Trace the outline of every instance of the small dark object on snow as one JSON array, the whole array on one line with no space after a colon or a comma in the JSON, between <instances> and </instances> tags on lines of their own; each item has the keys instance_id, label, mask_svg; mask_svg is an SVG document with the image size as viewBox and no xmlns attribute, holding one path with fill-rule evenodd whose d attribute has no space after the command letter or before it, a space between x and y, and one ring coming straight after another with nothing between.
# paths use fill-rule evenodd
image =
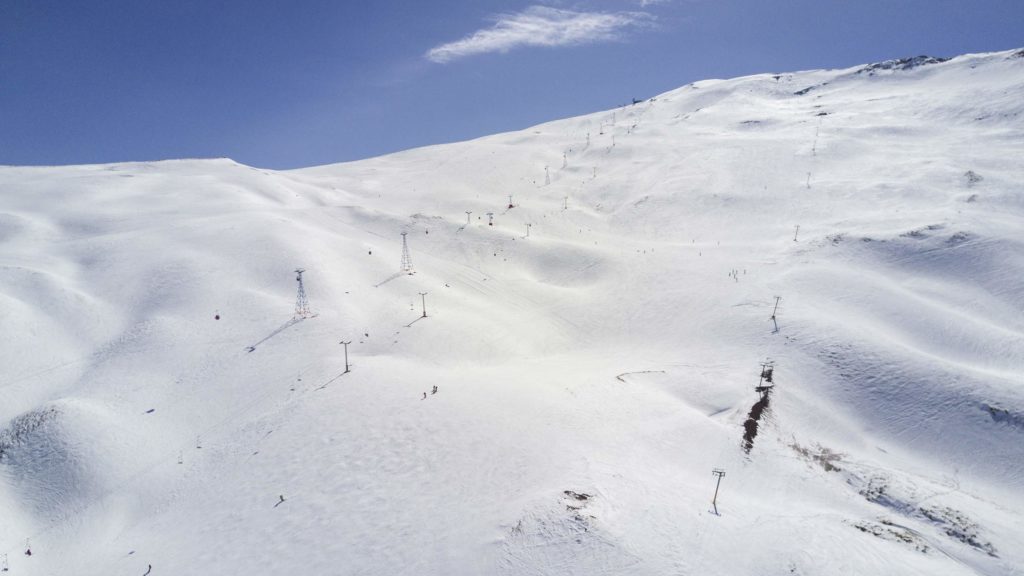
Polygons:
<instances>
[{"instance_id":1,"label":"small dark object on snow","mask_svg":"<svg viewBox=\"0 0 1024 576\"><path fill-rule=\"evenodd\" d=\"M155 412L155 409L152 408L148 410L145 412L148 414Z\"/></svg>"},{"instance_id":2,"label":"small dark object on snow","mask_svg":"<svg viewBox=\"0 0 1024 576\"><path fill-rule=\"evenodd\" d=\"M215 320L219 320L220 319L220 315L219 314L215 314Z\"/></svg>"},{"instance_id":3,"label":"small dark object on snow","mask_svg":"<svg viewBox=\"0 0 1024 576\"><path fill-rule=\"evenodd\" d=\"M438 390L438 386L434 384L431 394L436 394Z\"/></svg>"},{"instance_id":4,"label":"small dark object on snow","mask_svg":"<svg viewBox=\"0 0 1024 576\"><path fill-rule=\"evenodd\" d=\"M584 501L588 500L591 496L585 493L577 493L573 491L569 490L565 490L563 493L568 496L578 501Z\"/></svg>"},{"instance_id":5,"label":"small dark object on snow","mask_svg":"<svg viewBox=\"0 0 1024 576\"><path fill-rule=\"evenodd\" d=\"M152 567L152 566L150 563L147 568L147 570L143 575L143 576L147 576L151 573Z\"/></svg>"},{"instance_id":6,"label":"small dark object on snow","mask_svg":"<svg viewBox=\"0 0 1024 576\"><path fill-rule=\"evenodd\" d=\"M275 508L285 501L285 499L283 495L280 495L279 498L280 498L279 502L274 505L274 509Z\"/></svg>"},{"instance_id":7,"label":"small dark object on snow","mask_svg":"<svg viewBox=\"0 0 1024 576\"><path fill-rule=\"evenodd\" d=\"M426 399L427 395L427 393L425 392L423 392L423 395L422 399Z\"/></svg>"}]
</instances>

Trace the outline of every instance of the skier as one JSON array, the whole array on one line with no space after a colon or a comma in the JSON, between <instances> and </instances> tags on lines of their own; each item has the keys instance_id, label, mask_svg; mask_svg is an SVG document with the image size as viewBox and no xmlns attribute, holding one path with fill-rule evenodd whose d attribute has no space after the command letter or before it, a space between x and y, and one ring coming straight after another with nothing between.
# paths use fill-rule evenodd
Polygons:
<instances>
[{"instance_id":1,"label":"skier","mask_svg":"<svg viewBox=\"0 0 1024 576\"><path fill-rule=\"evenodd\" d=\"M275 504L275 508L285 501L285 499L283 495L280 495L279 498L280 498L279 502Z\"/></svg>"},{"instance_id":2,"label":"skier","mask_svg":"<svg viewBox=\"0 0 1024 576\"><path fill-rule=\"evenodd\" d=\"M149 563L147 570L143 575L144 576L148 576L150 573L152 569L151 563L150 565Z\"/></svg>"},{"instance_id":3,"label":"skier","mask_svg":"<svg viewBox=\"0 0 1024 576\"><path fill-rule=\"evenodd\" d=\"M438 386L434 384L431 394L436 394L438 390Z\"/></svg>"},{"instance_id":4,"label":"skier","mask_svg":"<svg viewBox=\"0 0 1024 576\"><path fill-rule=\"evenodd\" d=\"M423 392L423 395L422 399L426 399L427 395L427 393L425 392Z\"/></svg>"}]
</instances>

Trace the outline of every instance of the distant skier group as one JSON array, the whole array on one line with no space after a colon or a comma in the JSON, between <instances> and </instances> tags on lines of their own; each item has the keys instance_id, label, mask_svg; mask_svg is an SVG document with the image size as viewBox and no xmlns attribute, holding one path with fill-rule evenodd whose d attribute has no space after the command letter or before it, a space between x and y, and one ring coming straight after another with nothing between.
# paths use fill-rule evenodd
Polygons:
<instances>
[{"instance_id":1,"label":"distant skier group","mask_svg":"<svg viewBox=\"0 0 1024 576\"><path fill-rule=\"evenodd\" d=\"M432 388L431 395L435 395L438 391L438 387L439 386L435 385ZM427 397L427 392L423 392L423 395L421 400L425 400Z\"/></svg>"}]
</instances>

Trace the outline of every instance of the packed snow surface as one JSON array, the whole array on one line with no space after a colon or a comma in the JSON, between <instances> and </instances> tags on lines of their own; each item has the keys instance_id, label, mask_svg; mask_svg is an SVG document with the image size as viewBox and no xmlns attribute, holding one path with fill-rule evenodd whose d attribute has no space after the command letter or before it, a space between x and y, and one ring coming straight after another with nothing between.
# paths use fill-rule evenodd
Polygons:
<instances>
[{"instance_id":1,"label":"packed snow surface","mask_svg":"<svg viewBox=\"0 0 1024 576\"><path fill-rule=\"evenodd\" d=\"M361 575L1022 574L1024 549L1024 58L1012 51L944 59L914 58L863 67L698 82L635 104L515 132L345 164L278 172L218 160L0 169L0 556L12 575L356 574ZM295 315L299 268L312 313ZM404 232L415 274L401 271Z\"/></svg>"}]
</instances>

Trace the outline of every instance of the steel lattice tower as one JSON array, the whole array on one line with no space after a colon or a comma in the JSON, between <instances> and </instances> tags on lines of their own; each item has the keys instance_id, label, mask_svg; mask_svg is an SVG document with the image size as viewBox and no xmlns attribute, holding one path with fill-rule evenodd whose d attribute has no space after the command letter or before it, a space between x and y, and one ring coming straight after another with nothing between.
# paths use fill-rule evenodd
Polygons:
<instances>
[{"instance_id":1,"label":"steel lattice tower","mask_svg":"<svg viewBox=\"0 0 1024 576\"><path fill-rule=\"evenodd\" d=\"M295 315L298 317L309 317L311 314L308 299L304 287L302 276L304 269L296 269L298 286L297 296L295 310Z\"/></svg>"},{"instance_id":2,"label":"steel lattice tower","mask_svg":"<svg viewBox=\"0 0 1024 576\"><path fill-rule=\"evenodd\" d=\"M401 265L401 271L410 275L414 273L413 266L407 243L407 232L402 232L401 234L403 238L402 256Z\"/></svg>"}]
</instances>

